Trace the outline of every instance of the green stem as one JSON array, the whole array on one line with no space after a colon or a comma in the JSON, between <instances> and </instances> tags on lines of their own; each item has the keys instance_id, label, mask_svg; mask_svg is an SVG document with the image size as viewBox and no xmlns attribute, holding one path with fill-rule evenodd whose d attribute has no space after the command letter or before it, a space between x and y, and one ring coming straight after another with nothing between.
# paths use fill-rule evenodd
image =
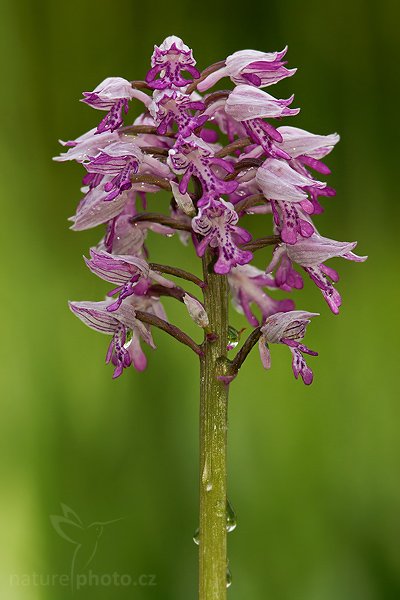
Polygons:
<instances>
[{"instance_id":1,"label":"green stem","mask_svg":"<svg viewBox=\"0 0 400 600\"><path fill-rule=\"evenodd\" d=\"M208 250L203 259L204 282L208 285L204 286L204 301L209 320L210 331L217 336L208 336L203 345L203 355L200 359L201 367L200 392L200 514L199 537L199 600L226 600L227 545L226 534L226 467L228 386L217 378L227 373L228 364L227 353L228 331L228 285L226 276L218 275L213 272L213 254Z\"/></svg>"}]
</instances>

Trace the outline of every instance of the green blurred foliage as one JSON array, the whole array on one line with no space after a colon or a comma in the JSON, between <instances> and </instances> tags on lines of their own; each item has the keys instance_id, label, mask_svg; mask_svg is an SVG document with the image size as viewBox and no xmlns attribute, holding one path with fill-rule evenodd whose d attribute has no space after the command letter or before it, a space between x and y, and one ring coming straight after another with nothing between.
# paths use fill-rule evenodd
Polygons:
<instances>
[{"instance_id":1,"label":"green blurred foliage","mask_svg":"<svg viewBox=\"0 0 400 600\"><path fill-rule=\"evenodd\" d=\"M400 597L400 517L398 362L398 207L396 179L399 135L394 84L399 65L398 8L391 0L374 3L366 0L246 3L131 2L16 0L2 3L1 35L2 89L0 94L3 135L1 141L3 270L1 367L2 371L1 468L2 598L9 600L61 600L72 597L183 600L196 597L197 550L190 537L197 524L197 469L198 369L193 355L156 331L157 348L144 375L129 371L118 381L111 381L111 369L103 366L107 339L86 328L67 311L66 299L100 299L107 288L87 271L80 256L100 237L99 230L75 235L66 226L79 198L80 167L53 163L50 158L58 152L57 138L72 139L98 122L99 114L76 101L110 74L139 79L146 73L153 44L174 32L194 48L200 69L242 47L275 50L289 44L289 65L299 67L297 75L271 91L282 98L294 91L302 111L295 124L319 133L339 132L343 139L329 160L334 172L329 181L339 191L318 221L321 232L336 239L359 240L359 252L371 255L367 264L339 263L344 304L339 318L330 314L317 289L309 283L296 299L298 307L322 313L310 326L306 342L321 353L318 359L311 359L316 381L309 389L293 379L287 349L272 348L273 369L264 373L255 351L231 391L229 442L229 492L238 513L239 527L228 539L233 582L229 598L260 600L394 600ZM61 514L60 502L72 507L86 524L123 517L122 521L106 526L90 568L93 572L156 576L156 586L87 586L74 592L56 581L53 586L31 580L33 573L55 575L69 572L74 547L53 530L48 515ZM192 249L183 251L178 239L151 239L152 258L198 270ZM184 324L184 310L166 302L170 317ZM233 325L244 326L240 315L232 315ZM256 259L261 267L269 257L267 251Z\"/></svg>"}]
</instances>

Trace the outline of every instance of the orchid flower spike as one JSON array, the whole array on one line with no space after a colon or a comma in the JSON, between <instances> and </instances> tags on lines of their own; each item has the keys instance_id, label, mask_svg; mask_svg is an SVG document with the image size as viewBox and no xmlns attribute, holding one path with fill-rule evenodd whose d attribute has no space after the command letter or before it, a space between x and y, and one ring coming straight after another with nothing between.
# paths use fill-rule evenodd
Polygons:
<instances>
[{"instance_id":1,"label":"orchid flower spike","mask_svg":"<svg viewBox=\"0 0 400 600\"><path fill-rule=\"evenodd\" d=\"M340 275L325 262L335 256L359 263L367 258L353 253L357 242L342 242L323 237L315 226L316 218L324 210L324 200L335 196L335 191L325 180L330 173L328 159L340 135L312 133L293 125L300 109L294 105L294 95L270 94L270 87L294 75L297 69L286 67L287 47L280 51L240 50L199 72L193 50L178 36L170 35L154 48L144 80L108 77L90 92L84 92L82 102L106 114L94 128L70 141L60 142L65 150L55 161L63 162L75 161L84 168L80 198L74 215L70 218L72 231L101 228L100 240L84 261L91 272L105 282L107 301L70 303L71 309L86 325L113 337L106 360L115 364L114 378L132 363L140 371L148 362L139 342L140 338L153 348L152 331L157 327L189 347L199 356L226 331L236 331L228 322L223 333L213 330L213 307L218 300L210 297L209 278L222 281L235 309L253 329L220 381L228 385L236 376L241 364L258 339L263 366L270 368L269 343L287 344L293 354L293 372L309 385L313 376L302 355L315 353L302 344L306 326L316 313L296 310L293 299L275 295L303 289L303 272L316 284L332 312L337 315L342 299L335 285ZM151 251L154 234L169 239L176 234L184 251L198 257L204 277L183 270L180 265L167 265ZM170 322L163 307L163 297L176 300L188 310L183 312L204 330L204 342L198 343ZM272 257L266 259L264 265L254 266L254 253L268 245L274 248ZM140 115L123 122L132 102L141 108ZM203 291L203 300L185 286L188 282ZM224 89L210 92L212 87L223 80ZM239 343L239 336L227 346L233 351ZM260 237L254 239L250 231L260 231Z\"/></svg>"}]
</instances>

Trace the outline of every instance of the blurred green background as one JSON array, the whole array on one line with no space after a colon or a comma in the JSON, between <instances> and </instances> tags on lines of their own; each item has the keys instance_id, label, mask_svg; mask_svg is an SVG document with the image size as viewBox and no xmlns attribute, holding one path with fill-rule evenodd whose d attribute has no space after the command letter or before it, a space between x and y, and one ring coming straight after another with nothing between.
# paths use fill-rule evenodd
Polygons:
<instances>
[{"instance_id":1,"label":"blurred green background","mask_svg":"<svg viewBox=\"0 0 400 600\"><path fill-rule=\"evenodd\" d=\"M366 264L331 261L340 270L343 307L339 318L330 314L317 289L309 282L297 299L297 307L322 313L310 326L306 343L321 355L311 360L316 380L309 389L293 379L287 348L272 348L273 369L264 373L255 351L231 391L229 442L229 490L240 523L228 541L233 584L228 594L232 600L394 600L400 598L400 406L398 396L398 209L397 184L399 131L394 83L398 76L399 53L398 34L399 10L391 0L320 2L316 0L256 3L132 2L17 0L1 3L1 129L3 274L1 367L2 413L0 428L1 452L1 597L10 600L118 599L185 600L197 597L197 549L190 538L197 524L198 370L192 354L156 331L157 352L152 353L146 373L127 372L117 381L111 381L112 368L103 366L108 339L85 328L67 309L67 299L100 299L108 287L87 271L81 257L102 236L100 229L79 234L69 231L67 220L79 200L80 166L54 164L50 158L59 152L57 138L72 139L97 124L100 115L77 100L110 74L138 80L146 73L153 45L174 32L193 47L200 69L242 47L271 51L289 44L289 65L299 67L297 75L270 90L280 98L294 92L302 113L292 124L320 133L339 132L343 139L328 162L334 170L329 183L338 189L337 199L325 201L326 211L317 221L323 234L340 240L359 240L358 252L371 256ZM48 516L61 514L60 502L74 509L85 524L124 518L105 527L91 567L93 574L130 574L138 585L91 584L73 592L56 578L70 569L74 547L56 533ZM152 259L197 270L193 250L183 250L178 240L151 238ZM184 324L184 308L165 302L169 316ZM267 249L256 261L261 268L268 259ZM242 327L245 320L234 314L231 322ZM94 543L89 530L83 544ZM196 328L185 325L194 337Z\"/></svg>"}]
</instances>

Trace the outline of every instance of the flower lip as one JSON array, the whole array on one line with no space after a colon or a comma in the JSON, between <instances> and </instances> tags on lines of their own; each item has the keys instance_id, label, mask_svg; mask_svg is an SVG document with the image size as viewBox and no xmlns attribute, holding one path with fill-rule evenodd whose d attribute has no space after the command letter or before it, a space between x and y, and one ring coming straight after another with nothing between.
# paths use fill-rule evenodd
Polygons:
<instances>
[{"instance_id":1,"label":"flower lip","mask_svg":"<svg viewBox=\"0 0 400 600\"><path fill-rule=\"evenodd\" d=\"M244 229L235 225L238 221L238 216L232 204L221 199L212 199L206 204L201 206L200 210L198 215L192 219L192 230L204 237L196 246L197 256L203 256L207 247L218 248L219 256L214 266L214 271L219 274L227 274L234 266L246 264L251 261L253 256L251 252L240 248L237 244L249 242L252 236Z\"/></svg>"}]
</instances>

